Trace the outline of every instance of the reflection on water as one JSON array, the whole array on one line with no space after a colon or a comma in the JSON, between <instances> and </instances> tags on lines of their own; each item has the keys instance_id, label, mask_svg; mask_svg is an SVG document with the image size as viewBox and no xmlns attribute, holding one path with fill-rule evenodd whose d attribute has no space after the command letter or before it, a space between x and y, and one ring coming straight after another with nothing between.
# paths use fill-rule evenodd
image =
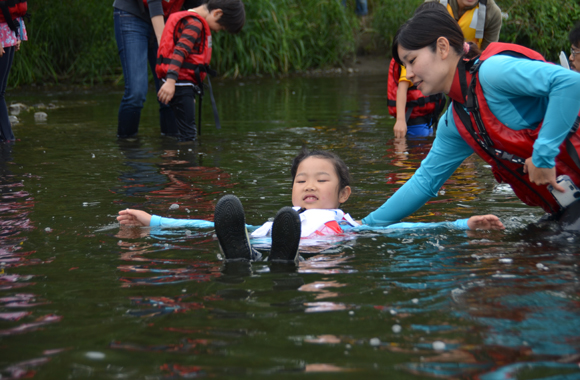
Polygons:
<instances>
[{"instance_id":1,"label":"reflection on water","mask_svg":"<svg viewBox=\"0 0 580 380\"><path fill-rule=\"evenodd\" d=\"M196 144L182 145L158 135L156 107L144 108L139 139L116 142L116 111L123 89L20 95L22 103L57 103L46 124L35 125L31 114L21 113L17 145L2 147L0 167L0 370L1 378L127 378L270 377L303 373L320 378L331 374L347 378L576 379L580 377L579 236L541 225L526 226L542 214L521 204L509 189L495 183L487 165L471 156L430 203L409 219L415 221L453 220L483 213L497 213L507 227L506 231L408 230L364 231L345 241L329 241L330 250L310 249L298 267L267 263L222 263L213 229L155 230L117 227L113 218L121 208L134 207L163 216L212 220L215 203L224 193L234 193L243 201L248 224L259 225L290 203L289 163L301 146L335 150L348 164L355 180L352 197L342 208L358 220L377 207L414 172L431 147L433 138L394 140L386 105L386 76L374 77L263 79L243 82L218 82L215 88L223 129L212 129L209 107L203 136Z\"/></svg>"}]
</instances>

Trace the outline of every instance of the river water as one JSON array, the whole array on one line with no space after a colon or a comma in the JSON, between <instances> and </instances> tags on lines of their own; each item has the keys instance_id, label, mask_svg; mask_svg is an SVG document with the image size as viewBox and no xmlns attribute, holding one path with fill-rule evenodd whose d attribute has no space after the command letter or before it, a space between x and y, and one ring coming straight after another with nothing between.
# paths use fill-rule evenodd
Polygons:
<instances>
[{"instance_id":1,"label":"river water","mask_svg":"<svg viewBox=\"0 0 580 380\"><path fill-rule=\"evenodd\" d=\"M204 105L202 134L197 144L181 145L160 136L154 93L150 94L142 116L139 140L118 142L116 138L117 109L123 90L118 88L11 90L8 101L24 103L48 114L47 122L35 122L33 110L21 112L14 130L19 142L1 148L0 163L0 378L72 379L261 378L294 378L308 372L308 378L477 379L579 379L580 331L579 236L530 225L542 212L523 205L506 186L496 184L488 168L481 160L470 157L431 202L407 220L412 221L451 221L477 214L496 213L508 228L504 231L461 231L446 228L368 232L322 253L308 255L298 269L276 268L263 261L247 266L223 265L212 229L154 230L118 227L114 216L127 206L170 217L212 219L215 202L223 195L233 193L244 202L248 224L259 225L291 201L289 163L302 146L333 150L348 163L354 178L353 195L342 209L359 219L382 204L412 174L431 147L432 137L395 143L386 105L386 76L338 76L215 82L214 88L223 129L215 130L208 98Z\"/></svg>"}]
</instances>

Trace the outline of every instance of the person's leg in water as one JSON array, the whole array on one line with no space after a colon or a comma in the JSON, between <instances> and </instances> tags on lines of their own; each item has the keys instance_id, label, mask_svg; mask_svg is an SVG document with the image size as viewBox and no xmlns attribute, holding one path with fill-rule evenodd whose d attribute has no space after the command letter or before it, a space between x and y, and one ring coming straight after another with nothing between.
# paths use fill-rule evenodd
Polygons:
<instances>
[{"instance_id":1,"label":"person's leg in water","mask_svg":"<svg viewBox=\"0 0 580 380\"><path fill-rule=\"evenodd\" d=\"M118 112L118 137L123 138L133 137L138 133L141 111L145 102L148 86L148 48L153 29L150 24L136 16L121 10L115 9L114 16L115 35L117 43L118 51L122 66L125 84L125 91Z\"/></svg>"},{"instance_id":2,"label":"person's leg in water","mask_svg":"<svg viewBox=\"0 0 580 380\"><path fill-rule=\"evenodd\" d=\"M195 120L195 94L193 86L185 85L175 85L175 94L173 98L169 103L174 113L177 127L177 133L178 141L183 142L196 140L196 134L197 132Z\"/></svg>"},{"instance_id":3,"label":"person's leg in water","mask_svg":"<svg viewBox=\"0 0 580 380\"><path fill-rule=\"evenodd\" d=\"M5 99L5 91L7 86L9 73L12 65L14 54L16 48L14 46L4 48L4 53L0 59L0 142L10 141L14 141L15 137L12 130Z\"/></svg>"},{"instance_id":4,"label":"person's leg in water","mask_svg":"<svg viewBox=\"0 0 580 380\"><path fill-rule=\"evenodd\" d=\"M299 259L299 245L301 234L301 223L299 214L292 207L284 207L278 211L272 226L272 242L269 260L273 262L297 262Z\"/></svg>"},{"instance_id":5,"label":"person's leg in water","mask_svg":"<svg viewBox=\"0 0 580 380\"><path fill-rule=\"evenodd\" d=\"M160 126L161 135L166 136L177 136L178 132L176 117L173 110L170 105L161 103L157 98L159 104ZM148 60L153 76L156 92L157 95L161 86L161 80L157 77L155 69L157 60L158 45L154 33L149 39L148 50Z\"/></svg>"},{"instance_id":6,"label":"person's leg in water","mask_svg":"<svg viewBox=\"0 0 580 380\"><path fill-rule=\"evenodd\" d=\"M240 201L235 195L226 195L220 199L216 205L214 219L216 232L220 248L226 260L257 260L261 259L261 254L251 247L246 227L244 210ZM296 262L299 256L298 249L300 238L300 219L298 213L288 206L280 210L276 216L272 228L272 244L270 260L278 262Z\"/></svg>"}]
</instances>

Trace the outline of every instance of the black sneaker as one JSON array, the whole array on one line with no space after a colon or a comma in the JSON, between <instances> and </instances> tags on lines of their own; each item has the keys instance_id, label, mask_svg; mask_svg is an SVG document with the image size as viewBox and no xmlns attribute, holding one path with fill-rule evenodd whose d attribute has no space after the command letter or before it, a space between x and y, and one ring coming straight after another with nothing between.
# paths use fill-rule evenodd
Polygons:
<instances>
[{"instance_id":1,"label":"black sneaker","mask_svg":"<svg viewBox=\"0 0 580 380\"><path fill-rule=\"evenodd\" d=\"M298 252L301 233L301 224L299 215L295 210L290 207L284 207L278 211L273 223L272 230L272 241L271 252L269 258L270 261L290 262L297 262L299 256Z\"/></svg>"},{"instance_id":2,"label":"black sneaker","mask_svg":"<svg viewBox=\"0 0 580 380\"><path fill-rule=\"evenodd\" d=\"M245 223L245 216L242 204L236 196L232 195L226 195L219 200L215 208L214 222L220 248L226 260L251 260L252 256L252 251Z\"/></svg>"}]
</instances>

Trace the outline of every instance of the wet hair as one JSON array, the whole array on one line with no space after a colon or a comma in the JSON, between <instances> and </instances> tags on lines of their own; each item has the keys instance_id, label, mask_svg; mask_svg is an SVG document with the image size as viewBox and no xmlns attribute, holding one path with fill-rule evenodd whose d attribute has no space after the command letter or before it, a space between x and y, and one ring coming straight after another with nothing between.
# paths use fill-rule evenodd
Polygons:
<instances>
[{"instance_id":1,"label":"wet hair","mask_svg":"<svg viewBox=\"0 0 580 380\"><path fill-rule=\"evenodd\" d=\"M436 51L437 41L440 37L444 37L448 40L451 47L459 56L465 56L468 58L472 58L480 54L480 51L476 44L469 42L470 48L468 53L464 55L464 35L456 20L450 15L445 6L437 2L428 2L422 4L416 11L413 17L404 23L398 30L393 40L392 49L392 55L396 62L403 65L398 53L398 47L400 46L408 50L418 50L429 46L434 53Z\"/></svg>"},{"instance_id":2,"label":"wet hair","mask_svg":"<svg viewBox=\"0 0 580 380\"><path fill-rule=\"evenodd\" d=\"M243 2L240 0L209 0L206 4L209 12L218 9L222 10L223 14L216 22L225 28L224 29L233 34L240 32L245 23L245 8Z\"/></svg>"},{"instance_id":3,"label":"wet hair","mask_svg":"<svg viewBox=\"0 0 580 380\"><path fill-rule=\"evenodd\" d=\"M298 168L301 162L310 157L326 159L333 163L336 173L339 178L339 193L347 186L349 186L352 181L348 168L342 159L337 155L329 151L317 150L310 151L304 147L294 159L291 166L292 183L294 183Z\"/></svg>"},{"instance_id":4,"label":"wet hair","mask_svg":"<svg viewBox=\"0 0 580 380\"><path fill-rule=\"evenodd\" d=\"M578 22L572 30L569 35L569 40L571 44L577 46L575 47L580 48L580 22Z\"/></svg>"}]
</instances>

